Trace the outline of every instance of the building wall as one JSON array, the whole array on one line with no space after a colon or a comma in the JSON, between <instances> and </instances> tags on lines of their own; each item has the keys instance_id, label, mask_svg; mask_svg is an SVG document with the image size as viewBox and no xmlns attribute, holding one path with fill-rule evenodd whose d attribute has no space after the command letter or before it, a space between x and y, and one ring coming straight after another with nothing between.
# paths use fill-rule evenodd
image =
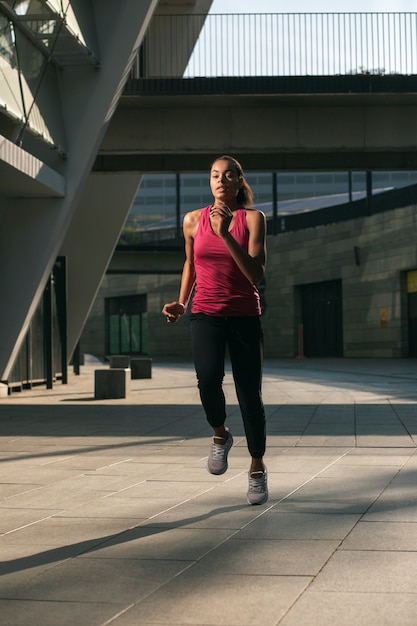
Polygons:
<instances>
[{"instance_id":1,"label":"building wall","mask_svg":"<svg viewBox=\"0 0 417 626\"><path fill-rule=\"evenodd\" d=\"M363 218L267 237L268 256L265 293L266 311L263 320L265 335L265 356L271 358L292 358L298 356L298 325L302 322L299 295L299 286L333 280L342 280L343 316L343 353L344 357L395 358L408 357L406 272L417 268L416 223L416 205ZM160 312L164 303L177 299L180 275L106 276L103 282L81 339L81 350L102 357L104 352L104 297L147 293L149 340L149 352L151 356L190 357L189 324L186 316L174 325L167 325ZM386 323L381 323L381 310L386 310Z\"/></svg>"},{"instance_id":2,"label":"building wall","mask_svg":"<svg viewBox=\"0 0 417 626\"><path fill-rule=\"evenodd\" d=\"M296 287L310 283L341 279L343 302L343 356L348 357L408 357L406 272L417 267L417 254L415 232L417 219L415 205L368 217L300 231L285 233L268 240L268 261L266 299L268 305L264 321L266 355L272 357L292 357L298 354L297 329L302 320ZM386 309L387 316L386 325L381 324L381 309ZM354 247L358 248L356 259Z\"/></svg>"}]
</instances>

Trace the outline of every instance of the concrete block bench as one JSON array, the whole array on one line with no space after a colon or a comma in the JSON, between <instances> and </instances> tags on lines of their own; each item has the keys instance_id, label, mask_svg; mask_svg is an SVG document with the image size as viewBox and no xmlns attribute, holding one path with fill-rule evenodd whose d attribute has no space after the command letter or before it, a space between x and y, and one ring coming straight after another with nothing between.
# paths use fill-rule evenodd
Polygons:
<instances>
[{"instance_id":1,"label":"concrete block bench","mask_svg":"<svg viewBox=\"0 0 417 626\"><path fill-rule=\"evenodd\" d=\"M95 399L113 399L126 398L130 391L130 384L131 372L129 368L113 368L109 369L103 369L95 370L95 384L94 391Z\"/></svg>"},{"instance_id":2,"label":"concrete block bench","mask_svg":"<svg viewBox=\"0 0 417 626\"><path fill-rule=\"evenodd\" d=\"M128 355L111 355L109 358L109 364L110 368L121 368L125 369L130 367L130 356Z\"/></svg>"},{"instance_id":3,"label":"concrete block bench","mask_svg":"<svg viewBox=\"0 0 417 626\"><path fill-rule=\"evenodd\" d=\"M130 357L131 379L143 379L152 377L152 359L148 357Z\"/></svg>"}]
</instances>

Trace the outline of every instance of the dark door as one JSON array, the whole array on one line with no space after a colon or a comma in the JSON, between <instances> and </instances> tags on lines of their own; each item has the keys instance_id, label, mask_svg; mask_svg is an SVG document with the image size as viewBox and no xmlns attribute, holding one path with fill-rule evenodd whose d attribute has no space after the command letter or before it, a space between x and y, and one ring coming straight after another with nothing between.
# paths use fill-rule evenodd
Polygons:
<instances>
[{"instance_id":1,"label":"dark door","mask_svg":"<svg viewBox=\"0 0 417 626\"><path fill-rule=\"evenodd\" d=\"M343 332L342 309L342 286L340 280L309 284L301 287L302 317L304 345L304 356L309 357L343 357Z\"/></svg>"},{"instance_id":2,"label":"dark door","mask_svg":"<svg viewBox=\"0 0 417 626\"><path fill-rule=\"evenodd\" d=\"M409 357L417 357L417 292L408 293L408 335Z\"/></svg>"}]
</instances>

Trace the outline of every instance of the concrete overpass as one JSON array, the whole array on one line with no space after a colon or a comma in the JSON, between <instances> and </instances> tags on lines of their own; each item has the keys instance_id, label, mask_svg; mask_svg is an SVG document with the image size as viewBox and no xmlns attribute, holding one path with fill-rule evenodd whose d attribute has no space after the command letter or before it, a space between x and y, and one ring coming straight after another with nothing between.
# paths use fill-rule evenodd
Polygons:
<instances>
[{"instance_id":1,"label":"concrete overpass","mask_svg":"<svg viewBox=\"0 0 417 626\"><path fill-rule=\"evenodd\" d=\"M151 172L206 171L213 157L223 153L236 154L250 171L341 170L388 170L417 169L417 77L364 75L348 77L316 77L224 79L142 80L131 81L126 87L104 138L94 166L95 171L120 172L136 171Z\"/></svg>"}]
</instances>

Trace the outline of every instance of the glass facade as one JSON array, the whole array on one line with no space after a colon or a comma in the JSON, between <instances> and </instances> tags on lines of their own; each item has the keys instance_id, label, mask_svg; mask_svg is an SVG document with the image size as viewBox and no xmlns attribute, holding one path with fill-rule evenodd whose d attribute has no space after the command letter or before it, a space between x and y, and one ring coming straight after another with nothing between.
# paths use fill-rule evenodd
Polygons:
<instances>
[{"instance_id":1,"label":"glass facade","mask_svg":"<svg viewBox=\"0 0 417 626\"><path fill-rule=\"evenodd\" d=\"M188 211L208 205L212 201L208 174L159 174L145 175L127 220L120 244L136 244L163 239L176 238L177 206L179 207L180 221ZM286 172L277 174L269 173L247 173L246 177L255 194L255 206L261 210L270 218L273 213L273 198L276 193L278 215L283 216L339 205L365 197L367 184L366 172ZM402 171L400 172L372 172L372 193L376 194L385 191L417 183L417 171Z\"/></svg>"},{"instance_id":2,"label":"glass facade","mask_svg":"<svg viewBox=\"0 0 417 626\"><path fill-rule=\"evenodd\" d=\"M66 150L66 146L59 83L59 71L66 66L83 64L98 65L98 61L87 47L73 11L70 0L9 0L1 3L0 12L0 112L8 122L2 121L2 134L24 148L29 141L33 153L33 140L40 140L53 147L64 157Z\"/></svg>"},{"instance_id":3,"label":"glass facade","mask_svg":"<svg viewBox=\"0 0 417 626\"><path fill-rule=\"evenodd\" d=\"M26 129L50 144L62 144L62 139L58 137L59 131L48 117L48 111L57 106L60 111L57 86L56 69L48 61L46 57L22 31L15 27L15 23L5 15L0 15L0 108L12 119L20 123L16 140L22 145ZM18 3L18 9L30 3Z\"/></svg>"}]
</instances>

